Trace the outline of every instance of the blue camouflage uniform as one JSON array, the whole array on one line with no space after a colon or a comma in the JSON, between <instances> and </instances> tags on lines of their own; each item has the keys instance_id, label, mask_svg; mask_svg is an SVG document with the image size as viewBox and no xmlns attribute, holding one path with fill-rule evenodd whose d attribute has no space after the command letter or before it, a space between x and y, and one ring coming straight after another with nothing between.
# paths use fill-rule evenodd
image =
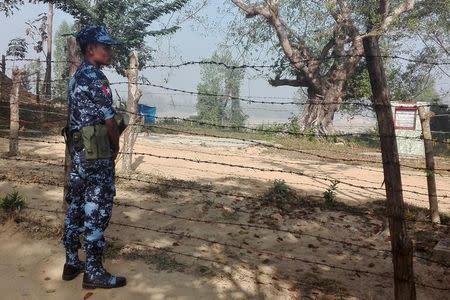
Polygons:
<instances>
[{"instance_id":1,"label":"blue camouflage uniform","mask_svg":"<svg viewBox=\"0 0 450 300\"><path fill-rule=\"evenodd\" d=\"M69 177L68 193L65 200L69 203L65 221L64 243L69 263L78 264L78 250L81 246L80 241L80 234L84 233L84 246L87 259L86 268L87 274L96 270L90 270L90 259L101 255L105 246L104 232L110 220L115 192L115 167L113 159L85 160L85 149L77 149L72 145L70 151L72 166ZM106 120L114 117L115 113L113 106L111 91L106 77L101 70L87 62L83 62L71 79L69 85L68 107L70 116L69 133L77 131L86 126L101 124Z\"/></svg>"},{"instance_id":2,"label":"blue camouflage uniform","mask_svg":"<svg viewBox=\"0 0 450 300\"><path fill-rule=\"evenodd\" d=\"M87 160L85 151L82 145L69 143L71 160L72 164L68 180L68 191L66 198L68 205L65 220L63 241L66 251L66 264L84 269L83 263L78 259L78 249L81 248L80 235L84 234L84 249L86 254L85 277L83 281L94 278L106 279L107 282L100 282L102 286L112 287L118 283L117 277L109 274L103 267L101 263L102 254L105 246L104 232L108 225L112 213L113 199L115 195L115 164L113 158L107 159L101 159ZM107 78L98 67L85 61L80 66L69 82L68 91L68 110L69 114L68 135L71 136L85 127L101 124L115 116L112 95ZM105 27L92 26L78 33L77 41L86 42L91 37L98 42L108 44L108 37Z\"/></svg>"}]
</instances>

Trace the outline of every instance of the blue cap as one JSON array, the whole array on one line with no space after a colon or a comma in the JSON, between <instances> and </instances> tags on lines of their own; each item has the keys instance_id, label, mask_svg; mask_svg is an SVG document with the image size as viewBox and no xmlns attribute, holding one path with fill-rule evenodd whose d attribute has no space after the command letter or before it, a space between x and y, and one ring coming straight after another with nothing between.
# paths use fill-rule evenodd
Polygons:
<instances>
[{"instance_id":1,"label":"blue cap","mask_svg":"<svg viewBox=\"0 0 450 300\"><path fill-rule=\"evenodd\" d=\"M113 39L108 32L107 28L104 26L89 26L82 29L77 33L76 38L77 42L84 45L97 43L109 45L116 45L121 44Z\"/></svg>"}]
</instances>

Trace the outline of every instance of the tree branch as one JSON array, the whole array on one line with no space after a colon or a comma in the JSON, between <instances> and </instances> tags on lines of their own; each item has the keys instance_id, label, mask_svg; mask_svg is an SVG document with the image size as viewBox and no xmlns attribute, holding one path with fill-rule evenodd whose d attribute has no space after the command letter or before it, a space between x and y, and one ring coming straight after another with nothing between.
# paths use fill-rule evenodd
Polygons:
<instances>
[{"instance_id":1,"label":"tree branch","mask_svg":"<svg viewBox=\"0 0 450 300\"><path fill-rule=\"evenodd\" d=\"M383 18L384 20L387 16L389 11L390 1L388 0L380 0L379 10L380 14Z\"/></svg>"},{"instance_id":2,"label":"tree branch","mask_svg":"<svg viewBox=\"0 0 450 300\"><path fill-rule=\"evenodd\" d=\"M270 18L270 10L265 6L260 4L258 5L250 5L240 0L232 0L233 3L246 13L246 17L249 18L254 17L258 15L260 15L266 18Z\"/></svg>"},{"instance_id":3,"label":"tree branch","mask_svg":"<svg viewBox=\"0 0 450 300\"><path fill-rule=\"evenodd\" d=\"M278 0L266 0L267 5L257 4L250 5L242 0L232 0L232 2L247 14L247 17L253 17L259 15L265 18L275 31L277 35L281 48L291 64L312 86L319 87L320 83L313 75L319 64L314 62L312 55L306 45L305 41L298 37L299 41L295 48L289 38L288 30L284 23L280 18L279 13L279 4Z\"/></svg>"},{"instance_id":4,"label":"tree branch","mask_svg":"<svg viewBox=\"0 0 450 300\"><path fill-rule=\"evenodd\" d=\"M282 86L304 87L309 87L310 85L308 81L304 78L302 76L300 73L297 73L295 79L290 79L284 78L282 79L280 74L277 74L274 79L269 79L269 84L275 87Z\"/></svg>"},{"instance_id":5,"label":"tree branch","mask_svg":"<svg viewBox=\"0 0 450 300\"><path fill-rule=\"evenodd\" d=\"M298 80L294 79L278 79L274 78L276 79L271 79L269 80L269 84L275 87L283 86L302 87L306 87L306 85L302 84Z\"/></svg>"},{"instance_id":6,"label":"tree branch","mask_svg":"<svg viewBox=\"0 0 450 300\"><path fill-rule=\"evenodd\" d=\"M416 0L406 0L396 8L390 13L388 13L390 1L388 0L380 0L380 14L385 16L382 20L381 25L380 23L379 29L383 32L387 30L389 26L393 23L395 19L399 17L400 15L413 9L416 3Z\"/></svg>"},{"instance_id":7,"label":"tree branch","mask_svg":"<svg viewBox=\"0 0 450 300\"><path fill-rule=\"evenodd\" d=\"M334 54L337 56L333 65L327 74L330 81L335 82L343 81L350 76L361 59L363 52L363 46L361 37L357 28L354 24L353 20L351 16L351 12L347 5L347 2L343 0L329 0L328 10L335 20L336 24L334 30L333 37L329 43L333 42ZM351 46L347 51L345 45L351 42ZM327 48L323 48L328 54ZM348 36L351 40L346 40Z\"/></svg>"}]
</instances>

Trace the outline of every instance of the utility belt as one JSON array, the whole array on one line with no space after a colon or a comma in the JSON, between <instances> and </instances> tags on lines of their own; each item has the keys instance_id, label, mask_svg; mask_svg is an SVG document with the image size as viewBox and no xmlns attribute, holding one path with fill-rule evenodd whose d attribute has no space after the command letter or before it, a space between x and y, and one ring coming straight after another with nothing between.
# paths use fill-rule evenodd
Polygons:
<instances>
[{"instance_id":1,"label":"utility belt","mask_svg":"<svg viewBox=\"0 0 450 300\"><path fill-rule=\"evenodd\" d=\"M108 134L108 130L105 124L99 124L98 125L86 126L82 128L78 131L73 131L69 133L69 146L72 146L74 150L78 151L85 150L85 156L86 160L108 159L112 158L112 154L111 147Z\"/></svg>"},{"instance_id":2,"label":"utility belt","mask_svg":"<svg viewBox=\"0 0 450 300\"><path fill-rule=\"evenodd\" d=\"M86 160L109 159L113 156L107 128L105 124L98 124L96 125L86 126L78 130L70 131L68 127L66 127L62 130L62 134L65 138L65 140L69 147L74 149L77 151L85 150L85 156ZM119 133L121 134L127 126L124 119L121 115L117 114L114 118L118 124Z\"/></svg>"}]
</instances>

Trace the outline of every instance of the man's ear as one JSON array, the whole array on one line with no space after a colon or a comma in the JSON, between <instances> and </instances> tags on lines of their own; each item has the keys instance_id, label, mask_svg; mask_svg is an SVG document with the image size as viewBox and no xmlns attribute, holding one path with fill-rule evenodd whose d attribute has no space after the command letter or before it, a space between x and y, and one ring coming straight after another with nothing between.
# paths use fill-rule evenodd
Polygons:
<instances>
[{"instance_id":1,"label":"man's ear","mask_svg":"<svg viewBox=\"0 0 450 300\"><path fill-rule=\"evenodd\" d=\"M92 55L92 52L95 46L96 45L90 44L89 44L86 49L86 54L88 55Z\"/></svg>"}]
</instances>

